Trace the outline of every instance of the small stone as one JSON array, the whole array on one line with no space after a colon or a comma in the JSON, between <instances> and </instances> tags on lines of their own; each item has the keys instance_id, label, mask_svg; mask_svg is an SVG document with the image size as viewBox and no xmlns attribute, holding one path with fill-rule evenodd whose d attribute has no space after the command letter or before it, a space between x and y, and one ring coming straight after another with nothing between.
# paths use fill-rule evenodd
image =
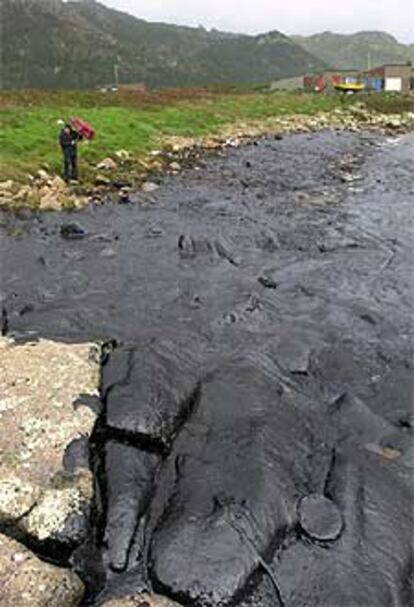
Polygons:
<instances>
[{"instance_id":1,"label":"small stone","mask_svg":"<svg viewBox=\"0 0 414 607\"><path fill-rule=\"evenodd\" d=\"M131 203L131 200L128 191L121 191L119 195L118 202L120 204L127 204Z\"/></svg>"},{"instance_id":2,"label":"small stone","mask_svg":"<svg viewBox=\"0 0 414 607\"><path fill-rule=\"evenodd\" d=\"M72 486L67 488L46 490L34 509L18 523L19 528L32 538L39 541L43 541L51 537L61 536L64 543L68 542L79 543L85 539L84 534L86 527L86 518L88 514L88 506L91 496L90 489L92 485L89 471L81 471L85 476L86 481L84 481L85 491L82 491L82 486ZM85 522L82 529L78 530L74 537L65 537L65 527L68 521L75 514L79 515Z\"/></svg>"},{"instance_id":3,"label":"small stone","mask_svg":"<svg viewBox=\"0 0 414 607\"><path fill-rule=\"evenodd\" d=\"M115 152L115 156L121 160L125 161L130 159L132 153L124 149L122 149Z\"/></svg>"},{"instance_id":4,"label":"small stone","mask_svg":"<svg viewBox=\"0 0 414 607\"><path fill-rule=\"evenodd\" d=\"M169 168L173 171L180 171L181 169L181 165L177 162L172 162L169 166Z\"/></svg>"},{"instance_id":5,"label":"small stone","mask_svg":"<svg viewBox=\"0 0 414 607\"><path fill-rule=\"evenodd\" d=\"M112 158L108 157L107 157L98 164L96 168L99 170L113 170L117 168L117 164L116 163Z\"/></svg>"},{"instance_id":6,"label":"small stone","mask_svg":"<svg viewBox=\"0 0 414 607\"><path fill-rule=\"evenodd\" d=\"M385 458L385 459L392 460L399 459L402 454L399 450L389 447L384 447L380 445L373 443L369 443L364 446L370 452Z\"/></svg>"},{"instance_id":7,"label":"small stone","mask_svg":"<svg viewBox=\"0 0 414 607\"><path fill-rule=\"evenodd\" d=\"M60 176L57 175L48 181L47 185L51 188L55 190L66 190L67 186L65 182Z\"/></svg>"},{"instance_id":8,"label":"small stone","mask_svg":"<svg viewBox=\"0 0 414 607\"><path fill-rule=\"evenodd\" d=\"M402 119L400 117L394 116L391 118L390 118L386 124L387 127L390 128L397 128L401 127L402 123Z\"/></svg>"},{"instance_id":9,"label":"small stone","mask_svg":"<svg viewBox=\"0 0 414 607\"><path fill-rule=\"evenodd\" d=\"M110 248L106 248L101 251L100 256L104 258L112 258L116 256L117 254L115 250Z\"/></svg>"},{"instance_id":10,"label":"small stone","mask_svg":"<svg viewBox=\"0 0 414 607\"><path fill-rule=\"evenodd\" d=\"M261 276L258 278L258 282L263 286L268 289L277 289L278 285L277 282L270 278L266 276Z\"/></svg>"},{"instance_id":11,"label":"small stone","mask_svg":"<svg viewBox=\"0 0 414 607\"><path fill-rule=\"evenodd\" d=\"M119 190L128 190L131 186L132 184L128 181L116 179L111 181L111 186L116 189Z\"/></svg>"},{"instance_id":12,"label":"small stone","mask_svg":"<svg viewBox=\"0 0 414 607\"><path fill-rule=\"evenodd\" d=\"M143 192L150 193L158 189L159 188L158 184L151 182L147 181L142 184L141 188Z\"/></svg>"},{"instance_id":13,"label":"small stone","mask_svg":"<svg viewBox=\"0 0 414 607\"><path fill-rule=\"evenodd\" d=\"M95 185L100 186L107 186L111 185L111 180L107 177L103 175L99 174L95 177Z\"/></svg>"},{"instance_id":14,"label":"small stone","mask_svg":"<svg viewBox=\"0 0 414 607\"><path fill-rule=\"evenodd\" d=\"M29 200L33 192L32 188L29 186L23 186L12 198L16 201L21 201L21 202Z\"/></svg>"},{"instance_id":15,"label":"small stone","mask_svg":"<svg viewBox=\"0 0 414 607\"><path fill-rule=\"evenodd\" d=\"M179 605L171 600L165 597L152 594L141 594L143 595L125 597L123 598L113 599L106 603L104 603L102 607L179 607Z\"/></svg>"},{"instance_id":16,"label":"small stone","mask_svg":"<svg viewBox=\"0 0 414 607\"><path fill-rule=\"evenodd\" d=\"M62 207L62 201L57 194L53 191L49 191L45 193L41 193L40 203L39 208L43 211L47 211L60 210Z\"/></svg>"},{"instance_id":17,"label":"small stone","mask_svg":"<svg viewBox=\"0 0 414 607\"><path fill-rule=\"evenodd\" d=\"M45 185L42 186L38 191L40 198L41 198L50 194L51 192L51 190L49 186L45 184Z\"/></svg>"},{"instance_id":18,"label":"small stone","mask_svg":"<svg viewBox=\"0 0 414 607\"><path fill-rule=\"evenodd\" d=\"M224 146L231 147L239 147L241 144L241 140L237 138L230 138L225 141Z\"/></svg>"},{"instance_id":19,"label":"small stone","mask_svg":"<svg viewBox=\"0 0 414 607\"><path fill-rule=\"evenodd\" d=\"M309 537L318 541L334 541L338 539L342 532L344 524L342 515L339 509L334 502L322 495L318 494L312 494L302 498L299 504L298 510L300 526Z\"/></svg>"},{"instance_id":20,"label":"small stone","mask_svg":"<svg viewBox=\"0 0 414 607\"><path fill-rule=\"evenodd\" d=\"M88 234L79 224L75 223L70 223L68 224L63 224L60 229L60 234L63 239L70 240L75 240L84 238Z\"/></svg>"},{"instance_id":21,"label":"small stone","mask_svg":"<svg viewBox=\"0 0 414 607\"><path fill-rule=\"evenodd\" d=\"M37 177L42 181L48 181L52 178L51 177L48 172L40 168L37 173Z\"/></svg>"},{"instance_id":22,"label":"small stone","mask_svg":"<svg viewBox=\"0 0 414 607\"><path fill-rule=\"evenodd\" d=\"M195 257L196 253L196 247L194 239L190 236L186 234L181 234L178 240L178 245L179 253L180 257L186 259Z\"/></svg>"},{"instance_id":23,"label":"small stone","mask_svg":"<svg viewBox=\"0 0 414 607\"><path fill-rule=\"evenodd\" d=\"M62 208L65 210L72 208L79 209L81 209L87 206L88 202L88 198L85 196L72 196L72 197L64 200L62 204Z\"/></svg>"},{"instance_id":24,"label":"small stone","mask_svg":"<svg viewBox=\"0 0 414 607\"><path fill-rule=\"evenodd\" d=\"M157 238L163 236L164 232L162 228L157 226L150 226L148 229L146 234L147 238Z\"/></svg>"},{"instance_id":25,"label":"small stone","mask_svg":"<svg viewBox=\"0 0 414 607\"><path fill-rule=\"evenodd\" d=\"M14 186L14 182L11 180L6 180L8 181L0 182L0 191L3 192L11 192Z\"/></svg>"},{"instance_id":26,"label":"small stone","mask_svg":"<svg viewBox=\"0 0 414 607\"><path fill-rule=\"evenodd\" d=\"M12 539L0 534L0 568L1 590L0 604L5 607L74 607L80 604L84 591L84 587L80 579L71 571L62 569L42 561L18 542Z\"/></svg>"}]
</instances>

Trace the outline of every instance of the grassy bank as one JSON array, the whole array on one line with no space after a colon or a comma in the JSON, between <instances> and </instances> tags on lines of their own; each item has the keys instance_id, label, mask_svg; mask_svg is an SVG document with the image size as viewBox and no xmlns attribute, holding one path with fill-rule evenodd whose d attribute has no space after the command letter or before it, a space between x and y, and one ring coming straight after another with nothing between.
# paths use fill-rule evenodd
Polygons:
<instances>
[{"instance_id":1,"label":"grassy bank","mask_svg":"<svg viewBox=\"0 0 414 607\"><path fill-rule=\"evenodd\" d=\"M103 93L96 91L32 91L0 93L1 143L1 157L0 180L11 179L24 182L29 174L33 174L42 166L57 174L61 168L61 156L57 141L59 129L57 119L78 115L93 124L97 132L97 137L92 143L82 144L80 152L83 181L92 182L96 163L120 149L126 149L138 158L161 143L168 136L196 137L217 134L226 126L237 123L246 123L297 114L311 115L348 106L361 99L356 98L299 93L283 93L241 92L197 89L193 90L182 90L144 93L129 91ZM376 110L395 111L414 109L414 99L388 98L369 96L365 102Z\"/></svg>"},{"instance_id":2,"label":"grassy bank","mask_svg":"<svg viewBox=\"0 0 414 607\"><path fill-rule=\"evenodd\" d=\"M1 93L0 106L2 127L1 140L1 160L0 179L23 179L26 174L35 172L41 165L48 165L52 171L60 171L61 156L57 143L58 130L57 119L78 115L93 124L97 132L96 140L81 147L81 160L85 174L100 160L119 149L129 150L135 155L140 155L159 145L163 137L174 135L194 137L218 133L224 125L298 113L313 114L323 110L330 110L344 102L340 98L309 95L247 93L241 94L204 91L172 91L158 94L81 92L47 92Z\"/></svg>"}]
</instances>

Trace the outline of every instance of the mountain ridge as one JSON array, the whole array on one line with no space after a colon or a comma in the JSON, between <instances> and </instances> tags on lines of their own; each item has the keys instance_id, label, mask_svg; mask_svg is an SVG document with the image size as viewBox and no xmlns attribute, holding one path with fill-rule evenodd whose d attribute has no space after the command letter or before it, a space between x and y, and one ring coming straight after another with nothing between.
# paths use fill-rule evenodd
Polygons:
<instances>
[{"instance_id":1,"label":"mountain ridge","mask_svg":"<svg viewBox=\"0 0 414 607\"><path fill-rule=\"evenodd\" d=\"M409 61L414 62L414 45L400 43L393 35L386 32L375 31L360 31L353 34L340 34L328 31L308 36L291 36L292 40L323 61L327 62L339 69L365 69L382 65L386 63L405 63Z\"/></svg>"},{"instance_id":2,"label":"mountain ridge","mask_svg":"<svg viewBox=\"0 0 414 607\"><path fill-rule=\"evenodd\" d=\"M309 36L286 36L277 30L255 35L241 34L197 27L148 22L121 11L110 8L96 0L0 0L0 7L3 26L1 88L91 88L112 84L119 78L120 84L143 83L151 88L220 85L261 85L273 80L319 71L327 68L348 69L365 69L386 63L403 63L414 60L414 45L401 44L393 35L379 31L362 31L351 34L339 34L327 31Z\"/></svg>"},{"instance_id":3,"label":"mountain ridge","mask_svg":"<svg viewBox=\"0 0 414 607\"><path fill-rule=\"evenodd\" d=\"M276 79L322 68L326 65L277 30L254 36L159 23L151 23L105 6L93 0L1 0L3 28L3 69L2 88L90 88L113 82L116 67L121 83L142 82L151 87L222 85L232 84L247 85L262 84Z\"/></svg>"}]
</instances>

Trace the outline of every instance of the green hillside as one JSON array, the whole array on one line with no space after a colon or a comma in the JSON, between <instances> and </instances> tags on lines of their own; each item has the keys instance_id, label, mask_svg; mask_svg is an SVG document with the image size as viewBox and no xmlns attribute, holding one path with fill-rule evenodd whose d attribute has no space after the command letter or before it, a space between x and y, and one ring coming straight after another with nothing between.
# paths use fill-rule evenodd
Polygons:
<instances>
[{"instance_id":1,"label":"green hillside","mask_svg":"<svg viewBox=\"0 0 414 607\"><path fill-rule=\"evenodd\" d=\"M369 65L373 67L389 63L404 63L408 61L414 61L414 45L405 45L399 42L392 36L384 32L360 32L350 35L345 35L326 32L310 36L293 36L292 39L310 53L329 64L342 69L367 69Z\"/></svg>"},{"instance_id":2,"label":"green hillside","mask_svg":"<svg viewBox=\"0 0 414 607\"><path fill-rule=\"evenodd\" d=\"M113 83L116 64L121 83L143 82L150 87L226 84L253 85L319 68L323 63L278 31L258 36L236 35L196 28L150 23L121 12L110 9L92 0L62 2L61 0L1 0L1 8L3 28L2 57L3 75L2 88L88 88Z\"/></svg>"}]
</instances>

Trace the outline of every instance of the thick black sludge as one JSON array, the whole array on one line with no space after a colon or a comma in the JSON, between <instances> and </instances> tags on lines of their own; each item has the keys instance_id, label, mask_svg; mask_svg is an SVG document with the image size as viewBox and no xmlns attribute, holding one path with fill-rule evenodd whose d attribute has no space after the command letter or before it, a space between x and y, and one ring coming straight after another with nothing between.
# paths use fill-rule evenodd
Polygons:
<instances>
[{"instance_id":1,"label":"thick black sludge","mask_svg":"<svg viewBox=\"0 0 414 607\"><path fill-rule=\"evenodd\" d=\"M112 430L148 445L161 452L168 447L179 429L196 405L199 397L199 383L200 373L197 369L196 361L190 357L188 353L180 351L172 342L162 340L157 345L158 352L153 346L134 350L129 349L125 352L119 350L110 357L108 364L113 366L113 358L118 366L123 355L129 359L124 363L127 367L125 377L115 383L104 388L105 392L103 396L106 408L106 424ZM113 371L104 369L104 382L105 377Z\"/></svg>"},{"instance_id":2,"label":"thick black sludge","mask_svg":"<svg viewBox=\"0 0 414 607\"><path fill-rule=\"evenodd\" d=\"M189 169L179 176L166 178L156 193L131 195L131 204L91 207L75 216L83 238L62 238L62 227L76 222L66 216L49 214L27 218L1 217L2 301L3 330L20 338L46 337L70 341L111 340L102 367L101 412L92 447L97 489L89 540L71 558L90 586L85 604L98 605L108 598L148 588L195 607L292 607L407 606L413 604L413 363L412 359L414 178L412 169L413 135L395 141L369 135L324 133L263 140L210 158L202 170ZM75 446L66 456L67 464L86 451Z\"/></svg>"},{"instance_id":3,"label":"thick black sludge","mask_svg":"<svg viewBox=\"0 0 414 607\"><path fill-rule=\"evenodd\" d=\"M284 390L277 380L268 376L256 365L235 361L231 368L225 368L203 384L200 404L196 414L186 427L186 432L177 439L172 455L179 464L173 495L156 527L151 546L152 571L155 579L171 594L203 604L229 603L234 596L241 595L251 574L257 568L259 555L264 558L279 548L297 523L297 500L308 492L322 489L332 452L327 446L316 415L309 414L305 403L296 403L288 396L284 397ZM318 460L317 471L312 465ZM158 479L162 489L163 478Z\"/></svg>"}]
</instances>

